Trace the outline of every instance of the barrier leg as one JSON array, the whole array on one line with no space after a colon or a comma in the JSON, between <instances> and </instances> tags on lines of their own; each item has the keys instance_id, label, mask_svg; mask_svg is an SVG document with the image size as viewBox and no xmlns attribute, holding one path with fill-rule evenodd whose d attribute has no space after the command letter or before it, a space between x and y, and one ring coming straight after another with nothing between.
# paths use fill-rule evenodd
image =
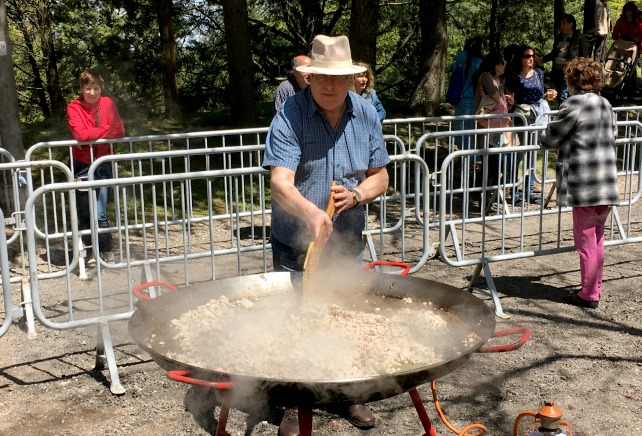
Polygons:
<instances>
[{"instance_id":1,"label":"barrier leg","mask_svg":"<svg viewBox=\"0 0 642 436\"><path fill-rule=\"evenodd\" d=\"M552 197L556 190L556 183L552 183L552 185L547 194L542 206L544 209L548 208L549 202L551 201ZM544 184L541 185L544 187Z\"/></svg>"},{"instance_id":2,"label":"barrier leg","mask_svg":"<svg viewBox=\"0 0 642 436\"><path fill-rule=\"evenodd\" d=\"M373 262L374 261L378 260L378 258L375 246L374 247L374 242L371 234L367 234L366 237L367 244L368 250L370 254L370 258Z\"/></svg>"},{"instance_id":3,"label":"barrier leg","mask_svg":"<svg viewBox=\"0 0 642 436\"><path fill-rule=\"evenodd\" d=\"M476 289L475 286L479 279L483 266L481 263L476 266L474 271L471 277L467 290L470 294L471 293Z\"/></svg>"},{"instance_id":4,"label":"barrier leg","mask_svg":"<svg viewBox=\"0 0 642 436\"><path fill-rule=\"evenodd\" d=\"M155 280L153 272L152 272L150 263L146 260L143 264L141 271L141 284L151 282ZM160 286L150 286L147 288L150 298L156 298L160 293Z\"/></svg>"},{"instance_id":5,"label":"barrier leg","mask_svg":"<svg viewBox=\"0 0 642 436\"><path fill-rule=\"evenodd\" d=\"M489 264L486 260L482 259L481 264L477 265L468 288L468 291L476 290L487 295L490 295L493 301L496 316L502 318L507 319L511 317L504 313L501 304L492 275ZM487 289L476 287L473 285L478 281L482 268L487 285Z\"/></svg>"},{"instance_id":6,"label":"barrier leg","mask_svg":"<svg viewBox=\"0 0 642 436\"><path fill-rule=\"evenodd\" d=\"M112 340L110 335L108 323L102 319L98 327L98 338L96 350L96 362L95 369L100 370L105 369L105 363L106 361L110 376L110 391L115 395L122 395L126 392L125 388L121 385L120 381L114 353Z\"/></svg>"},{"instance_id":7,"label":"barrier leg","mask_svg":"<svg viewBox=\"0 0 642 436\"><path fill-rule=\"evenodd\" d=\"M23 319L25 324L27 328L27 335L28 339L35 339L37 335L36 334L34 318L33 307L31 296L31 291L29 279L30 278L24 277L21 280L22 305L23 307Z\"/></svg>"},{"instance_id":8,"label":"barrier leg","mask_svg":"<svg viewBox=\"0 0 642 436\"><path fill-rule=\"evenodd\" d=\"M80 244L78 257L79 277L80 280L87 280L88 278L86 270L86 266L85 261L87 251L82 241L82 239L80 239L79 244Z\"/></svg>"}]
</instances>

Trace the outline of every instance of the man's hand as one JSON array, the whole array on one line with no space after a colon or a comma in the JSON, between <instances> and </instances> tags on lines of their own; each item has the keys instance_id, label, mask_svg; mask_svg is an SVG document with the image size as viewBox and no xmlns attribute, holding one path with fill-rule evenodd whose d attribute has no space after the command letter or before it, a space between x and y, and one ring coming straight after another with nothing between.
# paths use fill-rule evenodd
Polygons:
<instances>
[{"instance_id":1,"label":"man's hand","mask_svg":"<svg viewBox=\"0 0 642 436\"><path fill-rule=\"evenodd\" d=\"M353 199L352 192L343 186L339 185L336 185L331 188L333 196L335 203L336 213L340 213L353 207Z\"/></svg>"},{"instance_id":2,"label":"man's hand","mask_svg":"<svg viewBox=\"0 0 642 436\"><path fill-rule=\"evenodd\" d=\"M305 218L308 228L308 233L312 236L312 240L316 240L321 230L321 227L325 225L326 227L326 241L322 242L326 242L332 232L333 228L333 223L331 219L326 212L320 209L316 208L315 209L311 209L309 214Z\"/></svg>"}]
</instances>

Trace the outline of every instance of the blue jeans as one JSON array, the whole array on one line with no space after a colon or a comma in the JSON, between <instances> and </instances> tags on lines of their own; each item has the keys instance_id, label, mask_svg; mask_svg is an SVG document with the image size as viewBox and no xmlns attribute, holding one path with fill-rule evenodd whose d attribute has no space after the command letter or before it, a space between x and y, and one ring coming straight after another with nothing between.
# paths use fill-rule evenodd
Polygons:
<instances>
[{"instance_id":1,"label":"blue jeans","mask_svg":"<svg viewBox=\"0 0 642 436\"><path fill-rule=\"evenodd\" d=\"M287 271L291 272L296 271L302 271L305 260L306 252L298 250L280 242L272 236L271 240L273 259L273 265L274 271Z\"/></svg>"},{"instance_id":2,"label":"blue jeans","mask_svg":"<svg viewBox=\"0 0 642 436\"><path fill-rule=\"evenodd\" d=\"M81 191L77 193L79 228L84 230L90 228L89 199L85 192ZM99 223L107 223L106 211L109 198L110 188L104 187L96 190L96 218ZM97 180L111 179L113 177L111 164L107 162L98 167L94 174L94 179ZM75 178L86 178L90 165L77 161L73 161L73 172Z\"/></svg>"},{"instance_id":3,"label":"blue jeans","mask_svg":"<svg viewBox=\"0 0 642 436\"><path fill-rule=\"evenodd\" d=\"M107 205L109 198L109 194L110 188L106 187L102 187L98 192L97 197L96 207L97 213L97 218L98 222L102 222L107 221L106 212Z\"/></svg>"}]
</instances>

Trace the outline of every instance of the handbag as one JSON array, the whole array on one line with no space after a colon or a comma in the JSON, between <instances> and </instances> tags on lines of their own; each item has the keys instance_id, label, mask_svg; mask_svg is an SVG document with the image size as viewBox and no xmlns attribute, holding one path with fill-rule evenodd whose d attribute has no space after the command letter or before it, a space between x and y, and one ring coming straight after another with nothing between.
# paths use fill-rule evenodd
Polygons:
<instances>
[{"instance_id":1,"label":"handbag","mask_svg":"<svg viewBox=\"0 0 642 436\"><path fill-rule=\"evenodd\" d=\"M496 106L497 106L497 102L488 95L484 94L481 99L476 115L484 115L492 113Z\"/></svg>"},{"instance_id":2,"label":"handbag","mask_svg":"<svg viewBox=\"0 0 642 436\"><path fill-rule=\"evenodd\" d=\"M502 96L499 103L498 103L488 95L483 95L478 109L476 113L477 115L498 114L503 114L508 112L507 104ZM510 121L510 117L496 117L498 118L482 119L478 121L479 125L485 128L509 127L511 125Z\"/></svg>"},{"instance_id":3,"label":"handbag","mask_svg":"<svg viewBox=\"0 0 642 436\"><path fill-rule=\"evenodd\" d=\"M514 113L523 115L526 119L528 119L532 117L531 105L529 104L523 103L521 104L515 104L513 107L512 112Z\"/></svg>"}]
</instances>

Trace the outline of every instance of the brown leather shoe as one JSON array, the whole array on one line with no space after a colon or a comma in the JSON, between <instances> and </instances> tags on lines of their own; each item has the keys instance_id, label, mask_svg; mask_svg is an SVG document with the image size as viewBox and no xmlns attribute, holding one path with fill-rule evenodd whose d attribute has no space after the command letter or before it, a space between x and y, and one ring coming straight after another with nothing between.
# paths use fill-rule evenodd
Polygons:
<instances>
[{"instance_id":1,"label":"brown leather shoe","mask_svg":"<svg viewBox=\"0 0 642 436\"><path fill-rule=\"evenodd\" d=\"M298 409L285 409L279 428L278 433L279 436L300 436L299 428Z\"/></svg>"},{"instance_id":2,"label":"brown leather shoe","mask_svg":"<svg viewBox=\"0 0 642 436\"><path fill-rule=\"evenodd\" d=\"M358 428L363 429L369 429L375 426L375 417L371 410L366 405L362 404L356 404L348 407L346 419L353 425Z\"/></svg>"}]
</instances>

